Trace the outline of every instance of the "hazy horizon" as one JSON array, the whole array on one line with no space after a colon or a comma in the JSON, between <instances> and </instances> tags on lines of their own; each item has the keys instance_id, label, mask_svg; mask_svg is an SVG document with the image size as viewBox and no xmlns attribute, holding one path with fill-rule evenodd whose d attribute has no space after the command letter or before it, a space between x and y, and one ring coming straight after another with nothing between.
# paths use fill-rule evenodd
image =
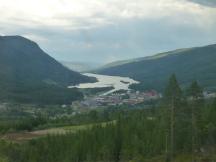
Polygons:
<instances>
[{"instance_id":1,"label":"hazy horizon","mask_svg":"<svg viewBox=\"0 0 216 162\"><path fill-rule=\"evenodd\" d=\"M216 35L215 31L216 25L216 1L206 0L120 0L111 0L107 1L95 0L90 1L84 0L48 0L44 1L40 0L36 1L30 0L21 0L18 5L11 0L0 0L0 11L1 15L0 24L0 35L20 35L30 39L38 43L42 49L56 59L62 61L98 63L103 64L121 60L125 60L133 58L149 56L162 52L183 48L202 46L216 43Z\"/></svg>"}]
</instances>

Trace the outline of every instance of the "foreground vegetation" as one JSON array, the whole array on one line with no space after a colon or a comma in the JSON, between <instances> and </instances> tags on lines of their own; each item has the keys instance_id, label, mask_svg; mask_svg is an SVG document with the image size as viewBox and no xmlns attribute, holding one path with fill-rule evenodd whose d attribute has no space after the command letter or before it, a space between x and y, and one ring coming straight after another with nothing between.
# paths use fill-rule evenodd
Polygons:
<instances>
[{"instance_id":1,"label":"foreground vegetation","mask_svg":"<svg viewBox=\"0 0 216 162\"><path fill-rule=\"evenodd\" d=\"M100 161L101 162L189 162L205 162L216 161L216 122L215 118L216 114L216 100L203 100L202 91L197 82L193 82L187 90L182 91L174 75L170 79L169 83L164 94L164 98L160 103L154 104L150 107L146 107L142 109L136 108L116 107L116 109L108 109L99 112L93 111L82 116L76 117L70 117L73 121L77 120L77 124L84 122L89 123L93 121L97 123L104 121L116 120L116 122L111 122L105 125L101 124L95 124L88 128L64 134L53 134L42 138L30 140L29 142L19 143L13 143L6 141L1 141L0 146L0 157L2 157L2 161L21 162L92 162Z\"/></svg>"}]
</instances>

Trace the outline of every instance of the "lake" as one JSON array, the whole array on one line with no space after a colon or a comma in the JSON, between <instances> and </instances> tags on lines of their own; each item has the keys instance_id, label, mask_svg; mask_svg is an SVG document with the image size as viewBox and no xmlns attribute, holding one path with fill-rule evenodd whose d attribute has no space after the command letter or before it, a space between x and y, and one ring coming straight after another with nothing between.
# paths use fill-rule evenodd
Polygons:
<instances>
[{"instance_id":1,"label":"lake","mask_svg":"<svg viewBox=\"0 0 216 162\"><path fill-rule=\"evenodd\" d=\"M85 73L82 75L90 76L88 77L93 77L97 78L98 81L94 83L84 83L74 86L69 86L69 88L74 88L74 87L83 89L88 88L101 88L108 87L112 87L115 88L103 94L104 95L106 95L114 92L120 90L129 90L129 86L132 84L139 84L139 82L128 77L113 76L103 75L96 74L90 73Z\"/></svg>"}]
</instances>

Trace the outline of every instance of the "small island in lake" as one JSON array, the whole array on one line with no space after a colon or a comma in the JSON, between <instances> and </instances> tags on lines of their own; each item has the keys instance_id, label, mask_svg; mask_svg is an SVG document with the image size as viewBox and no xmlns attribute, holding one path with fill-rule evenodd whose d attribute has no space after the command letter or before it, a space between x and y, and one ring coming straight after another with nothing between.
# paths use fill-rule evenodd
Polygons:
<instances>
[{"instance_id":1,"label":"small island in lake","mask_svg":"<svg viewBox=\"0 0 216 162\"><path fill-rule=\"evenodd\" d=\"M130 82L125 81L121 80L120 82L126 84L130 84Z\"/></svg>"}]
</instances>

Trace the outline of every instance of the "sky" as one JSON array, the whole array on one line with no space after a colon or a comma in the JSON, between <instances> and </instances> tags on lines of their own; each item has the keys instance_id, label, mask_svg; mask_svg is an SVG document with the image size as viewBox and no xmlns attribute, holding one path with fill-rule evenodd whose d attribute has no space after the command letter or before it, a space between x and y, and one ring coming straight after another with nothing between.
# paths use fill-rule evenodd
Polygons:
<instances>
[{"instance_id":1,"label":"sky","mask_svg":"<svg viewBox=\"0 0 216 162\"><path fill-rule=\"evenodd\" d=\"M20 35L37 42L42 49L57 60L76 62L109 63L114 61L147 56L171 50L211 44L216 44L216 0L36 0L0 0L0 35Z\"/></svg>"}]
</instances>

